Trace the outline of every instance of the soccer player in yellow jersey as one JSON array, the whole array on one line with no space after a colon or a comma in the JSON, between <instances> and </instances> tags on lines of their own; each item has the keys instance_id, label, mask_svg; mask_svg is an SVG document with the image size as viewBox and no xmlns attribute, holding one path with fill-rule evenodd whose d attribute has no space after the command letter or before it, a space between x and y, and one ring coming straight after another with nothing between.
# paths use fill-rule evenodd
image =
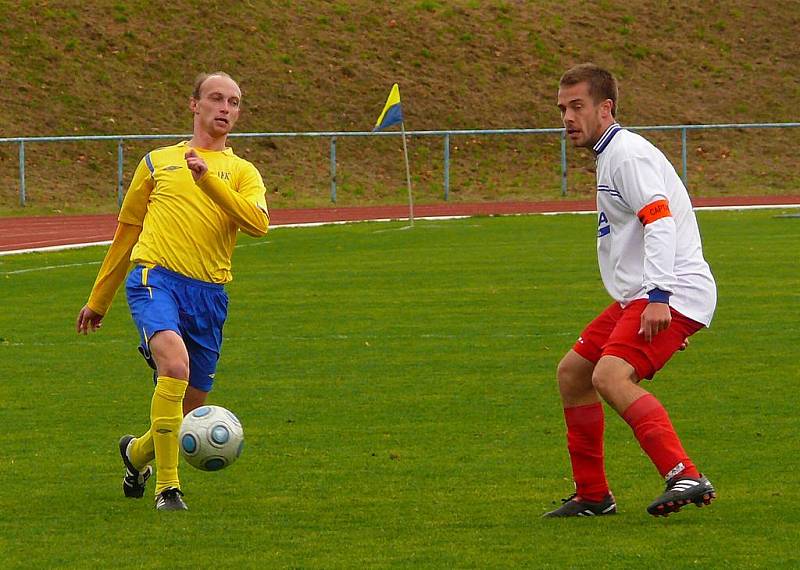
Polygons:
<instances>
[{"instance_id":1,"label":"soccer player in yellow jersey","mask_svg":"<svg viewBox=\"0 0 800 570\"><path fill-rule=\"evenodd\" d=\"M226 146L227 138L239 116L242 96L239 86L227 73L217 72L198 76L188 105L193 115L193 135L190 141L152 150L139 162L118 217L118 226L88 300L77 316L77 332L85 334L100 328L116 291L124 280L131 313L141 338L140 351L155 370L156 384L151 403L151 428L140 437L123 436L118 445L126 470L122 489L127 497L142 498L154 459L157 467L155 507L159 510L187 510L178 476L178 433L183 415L203 404L212 386L221 346L228 299L223 285L231 280L231 259L238 229L257 237L266 235L269 222L264 183L257 169Z\"/></svg>"}]
</instances>

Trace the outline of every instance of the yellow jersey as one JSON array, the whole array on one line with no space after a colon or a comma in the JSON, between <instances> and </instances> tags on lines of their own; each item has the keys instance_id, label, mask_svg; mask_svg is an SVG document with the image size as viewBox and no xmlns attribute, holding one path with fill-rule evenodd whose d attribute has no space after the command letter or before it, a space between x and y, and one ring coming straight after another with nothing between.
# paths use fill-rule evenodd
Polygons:
<instances>
[{"instance_id":1,"label":"yellow jersey","mask_svg":"<svg viewBox=\"0 0 800 570\"><path fill-rule=\"evenodd\" d=\"M131 253L130 262L147 266L161 266L189 277L212 283L227 283L232 279L231 260L238 228L252 235L265 235L269 221L263 180L253 164L235 155L231 149L216 151L193 148L208 166L208 172L196 182L186 164L185 154L190 148L186 142L150 151L139 163L118 217L119 222L142 227L141 233Z\"/></svg>"}]
</instances>

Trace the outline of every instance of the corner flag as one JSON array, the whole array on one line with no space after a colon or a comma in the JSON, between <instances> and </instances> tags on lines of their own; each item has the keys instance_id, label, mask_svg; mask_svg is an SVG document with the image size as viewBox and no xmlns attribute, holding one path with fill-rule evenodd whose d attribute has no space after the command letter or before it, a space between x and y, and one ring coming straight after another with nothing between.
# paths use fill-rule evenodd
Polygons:
<instances>
[{"instance_id":1,"label":"corner flag","mask_svg":"<svg viewBox=\"0 0 800 570\"><path fill-rule=\"evenodd\" d=\"M414 225L413 201L408 154L403 116L400 98L399 87L396 82L392 87L389 96L383 109L373 129L373 132L378 131L399 123L401 128L405 165L409 205L409 214L410 228Z\"/></svg>"},{"instance_id":2,"label":"corner flag","mask_svg":"<svg viewBox=\"0 0 800 570\"><path fill-rule=\"evenodd\" d=\"M402 122L403 118L399 89L399 87L396 82L392 87L385 105L381 114L376 122L373 132L381 130Z\"/></svg>"}]
</instances>

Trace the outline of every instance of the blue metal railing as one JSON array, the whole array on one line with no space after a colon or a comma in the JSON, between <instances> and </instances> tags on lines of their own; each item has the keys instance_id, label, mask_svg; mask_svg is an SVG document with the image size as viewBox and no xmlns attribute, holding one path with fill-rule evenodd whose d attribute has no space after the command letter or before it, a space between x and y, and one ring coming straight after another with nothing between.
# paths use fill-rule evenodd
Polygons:
<instances>
[{"instance_id":1,"label":"blue metal railing","mask_svg":"<svg viewBox=\"0 0 800 570\"><path fill-rule=\"evenodd\" d=\"M117 141L117 196L120 204L124 195L123 166L125 142L137 140L185 140L191 138L191 134L160 134L156 135L81 135L41 137L14 137L0 138L0 144L19 144L19 206L26 205L25 164L25 143L92 141ZM564 128L539 128L535 129L483 129L407 131L406 135L412 137L442 137L444 142L443 155L443 200L449 199L450 177L450 144L452 136L523 135L559 135L561 144L561 196L567 195L567 148ZM336 165L336 140L340 137L401 136L400 132L388 131L328 131L324 132L282 132L232 133L230 138L330 138L330 185L331 201L335 203L337 190ZM758 123L642 126L625 127L633 131L681 131L681 174L684 184L688 184L687 167L687 132L698 130L785 128L800 128L800 122Z\"/></svg>"}]
</instances>

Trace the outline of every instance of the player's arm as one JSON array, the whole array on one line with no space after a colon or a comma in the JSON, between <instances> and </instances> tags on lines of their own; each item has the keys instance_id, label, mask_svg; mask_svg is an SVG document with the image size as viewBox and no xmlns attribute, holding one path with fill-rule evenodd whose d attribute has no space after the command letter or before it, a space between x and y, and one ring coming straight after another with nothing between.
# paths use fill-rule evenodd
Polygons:
<instances>
[{"instance_id":1,"label":"player's arm","mask_svg":"<svg viewBox=\"0 0 800 570\"><path fill-rule=\"evenodd\" d=\"M638 213L638 217L644 228L645 268L645 289L648 293L649 304L642 316L640 332L649 343L656 334L668 327L671 321L671 314L669 308L669 299L671 295L674 281L674 264L677 238L675 223L669 209L669 201L665 198L661 198L644 206Z\"/></svg>"},{"instance_id":2,"label":"player's arm","mask_svg":"<svg viewBox=\"0 0 800 570\"><path fill-rule=\"evenodd\" d=\"M131 252L140 235L149 197L153 184L151 173L143 160L137 169L122 206L116 232L99 271L86 305L80 310L76 324L76 332L86 334L101 327L103 318L107 312L119 287L125 278L130 262Z\"/></svg>"},{"instance_id":3,"label":"player's arm","mask_svg":"<svg viewBox=\"0 0 800 570\"><path fill-rule=\"evenodd\" d=\"M643 285L648 294L649 303L642 315L640 332L648 343L660 332L668 327L671 321L669 302L676 280L674 269L677 241L676 225L672 216L663 180L656 168L648 158L636 157L623 162L617 173L619 180L618 187L624 188L624 194L643 227L644 255L644 274Z\"/></svg>"},{"instance_id":4,"label":"player's arm","mask_svg":"<svg viewBox=\"0 0 800 570\"><path fill-rule=\"evenodd\" d=\"M237 192L230 189L227 184L214 174L210 172L204 160L196 154L195 150L191 149L186 154L187 164L198 187L222 209L227 215L231 217L240 229L249 235L259 237L266 235L269 223L269 217L265 202L261 204L248 198L250 192L246 189ZM261 183L261 191L262 201L264 196L263 183Z\"/></svg>"},{"instance_id":5,"label":"player's arm","mask_svg":"<svg viewBox=\"0 0 800 570\"><path fill-rule=\"evenodd\" d=\"M107 312L120 285L124 279L130 263L131 252L137 241L142 228L120 222L117 227L114 238L102 264L88 300L86 304L79 313L76 326L77 332L85 334L98 328L102 325L102 319Z\"/></svg>"}]
</instances>

